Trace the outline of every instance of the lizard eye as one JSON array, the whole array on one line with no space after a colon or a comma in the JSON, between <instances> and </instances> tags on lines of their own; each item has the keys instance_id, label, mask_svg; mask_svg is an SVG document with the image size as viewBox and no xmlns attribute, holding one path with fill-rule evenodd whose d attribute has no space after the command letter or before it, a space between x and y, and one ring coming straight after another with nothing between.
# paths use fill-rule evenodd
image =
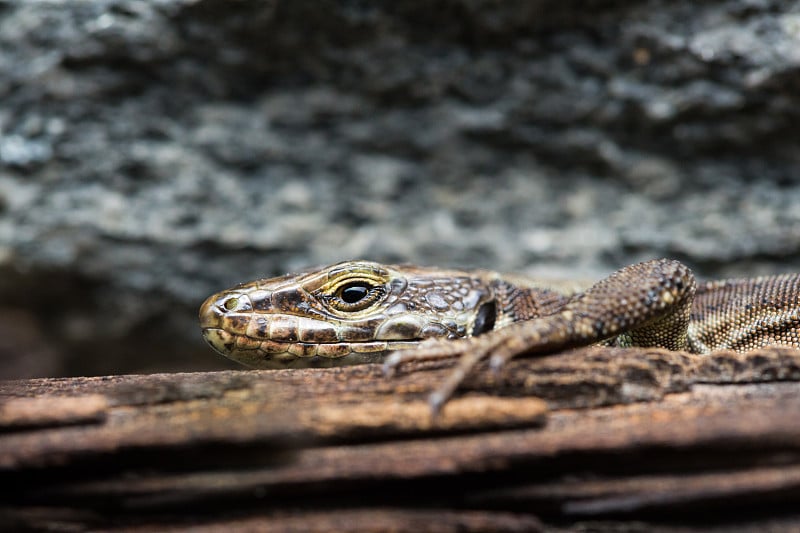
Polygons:
<instances>
[{"instance_id":1,"label":"lizard eye","mask_svg":"<svg viewBox=\"0 0 800 533\"><path fill-rule=\"evenodd\" d=\"M332 296L329 300L330 305L338 310L347 312L358 311L365 309L380 299L385 293L385 288L380 285L377 286L367 282L359 280L347 283L337 288Z\"/></svg>"},{"instance_id":2,"label":"lizard eye","mask_svg":"<svg viewBox=\"0 0 800 533\"><path fill-rule=\"evenodd\" d=\"M339 296L345 303L352 304L357 303L368 296L370 287L365 284L357 283L353 283L342 288L339 292Z\"/></svg>"}]
</instances>

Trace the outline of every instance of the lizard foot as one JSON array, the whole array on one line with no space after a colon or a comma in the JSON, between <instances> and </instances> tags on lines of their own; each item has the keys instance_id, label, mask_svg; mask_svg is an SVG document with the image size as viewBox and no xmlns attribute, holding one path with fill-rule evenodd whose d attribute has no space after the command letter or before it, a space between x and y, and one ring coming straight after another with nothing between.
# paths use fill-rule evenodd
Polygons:
<instances>
[{"instance_id":1,"label":"lizard foot","mask_svg":"<svg viewBox=\"0 0 800 533\"><path fill-rule=\"evenodd\" d=\"M426 361L459 357L457 364L441 385L440 385L429 395L428 402L435 417L469 374L480 362L491 356L492 370L497 371L511 358L525 351L525 346L518 343L514 326L475 338L451 340L444 341L440 340L426 341L417 349L395 352L388 357L383 367L384 373L390 377L400 365L413 361Z\"/></svg>"},{"instance_id":2,"label":"lizard foot","mask_svg":"<svg viewBox=\"0 0 800 533\"><path fill-rule=\"evenodd\" d=\"M390 356L385 367L389 372L406 361L437 359L462 356L453 371L431 395L429 401L434 414L440 410L469 373L481 361L490 357L490 367L497 370L514 356L552 353L573 347L589 345L624 334L626 342L645 347L655 346L675 350L686 349L692 302L696 288L695 280L688 268L676 261L655 260L626 267L598 282L584 292L575 296L559 311L553 314L514 323L506 327L467 338L421 345L418 350Z\"/></svg>"},{"instance_id":3,"label":"lizard foot","mask_svg":"<svg viewBox=\"0 0 800 533\"><path fill-rule=\"evenodd\" d=\"M397 351L391 353L386 359L382 367L383 372L385 376L390 377L394 375L399 367L405 364L416 361L426 361L455 358L468 350L467 344L465 339L451 340L433 339L429 339L424 341L416 348Z\"/></svg>"}]
</instances>

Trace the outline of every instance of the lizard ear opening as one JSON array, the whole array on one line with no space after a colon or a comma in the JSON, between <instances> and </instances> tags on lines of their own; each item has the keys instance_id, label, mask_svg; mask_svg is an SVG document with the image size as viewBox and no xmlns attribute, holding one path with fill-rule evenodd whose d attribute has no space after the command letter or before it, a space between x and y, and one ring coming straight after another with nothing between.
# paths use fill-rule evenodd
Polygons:
<instances>
[{"instance_id":1,"label":"lizard ear opening","mask_svg":"<svg viewBox=\"0 0 800 533\"><path fill-rule=\"evenodd\" d=\"M492 300L481 305L478 310L471 334L473 336L477 336L494 329L496 317L496 303Z\"/></svg>"}]
</instances>

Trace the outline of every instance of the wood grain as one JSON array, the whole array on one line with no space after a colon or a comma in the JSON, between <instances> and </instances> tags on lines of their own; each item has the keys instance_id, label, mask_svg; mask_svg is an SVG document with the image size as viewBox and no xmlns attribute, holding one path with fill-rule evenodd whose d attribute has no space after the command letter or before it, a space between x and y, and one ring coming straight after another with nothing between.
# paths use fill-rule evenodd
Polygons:
<instances>
[{"instance_id":1,"label":"wood grain","mask_svg":"<svg viewBox=\"0 0 800 533\"><path fill-rule=\"evenodd\" d=\"M745 531L800 527L800 351L773 349L742 355L723 353L705 357L659 350L588 348L542 358L513 361L501 373L477 372L437 419L431 419L425 396L448 372L449 364L419 364L387 379L376 365L311 370L246 371L10 381L0 383L0 528L88 529L217 531L232 527L253 531L328 530L528 531L539 529L614 531L628 529L699 531L712 527Z\"/></svg>"}]
</instances>

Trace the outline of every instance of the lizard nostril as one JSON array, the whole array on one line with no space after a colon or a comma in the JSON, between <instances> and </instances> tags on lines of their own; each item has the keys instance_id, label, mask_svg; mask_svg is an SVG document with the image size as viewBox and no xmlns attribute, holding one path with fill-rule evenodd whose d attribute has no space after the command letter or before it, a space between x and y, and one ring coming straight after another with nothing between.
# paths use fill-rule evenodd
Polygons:
<instances>
[{"instance_id":1,"label":"lizard nostril","mask_svg":"<svg viewBox=\"0 0 800 533\"><path fill-rule=\"evenodd\" d=\"M232 297L227 299L222 303L222 306L225 310L230 311L236 309L239 304L239 299L236 297Z\"/></svg>"}]
</instances>

